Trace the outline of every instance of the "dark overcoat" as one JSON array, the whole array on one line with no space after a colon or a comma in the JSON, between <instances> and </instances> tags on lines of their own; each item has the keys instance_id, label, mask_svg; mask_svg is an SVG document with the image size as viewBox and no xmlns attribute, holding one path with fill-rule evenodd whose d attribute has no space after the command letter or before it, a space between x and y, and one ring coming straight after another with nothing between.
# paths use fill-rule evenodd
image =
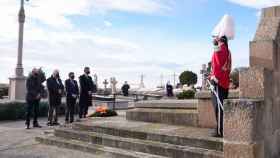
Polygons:
<instances>
[{"instance_id":1,"label":"dark overcoat","mask_svg":"<svg viewBox=\"0 0 280 158\"><path fill-rule=\"evenodd\" d=\"M51 77L47 79L47 86L49 94L49 102L50 106L57 106L61 104L61 102L62 94L59 94L59 90L64 91L64 86L60 78L56 80L56 78L52 77Z\"/></svg>"},{"instance_id":2,"label":"dark overcoat","mask_svg":"<svg viewBox=\"0 0 280 158\"><path fill-rule=\"evenodd\" d=\"M89 95L89 91L93 92L91 93L96 93L97 89L96 91L96 86L93 81L91 77L90 76L82 75L79 77L80 89L80 96L79 105L82 106L92 106L92 95Z\"/></svg>"}]
</instances>

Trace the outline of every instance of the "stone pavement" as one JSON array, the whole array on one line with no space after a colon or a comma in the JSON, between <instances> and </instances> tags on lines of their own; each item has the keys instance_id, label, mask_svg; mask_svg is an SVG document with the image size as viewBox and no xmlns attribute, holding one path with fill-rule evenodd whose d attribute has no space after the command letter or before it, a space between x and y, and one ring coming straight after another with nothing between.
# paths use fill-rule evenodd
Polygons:
<instances>
[{"instance_id":1,"label":"stone pavement","mask_svg":"<svg viewBox=\"0 0 280 158\"><path fill-rule=\"evenodd\" d=\"M42 126L43 124L43 129L36 129L26 130L24 125L24 121L10 121L0 122L0 158L78 158L76 157L83 158L104 158L104 155L93 155L88 153L72 150L49 146L42 145L35 141L35 137L41 135L45 133L51 133L54 129L54 127L51 128L46 126L47 119L42 117L39 121ZM64 119L60 117L60 122L63 123Z\"/></svg>"}]
</instances>

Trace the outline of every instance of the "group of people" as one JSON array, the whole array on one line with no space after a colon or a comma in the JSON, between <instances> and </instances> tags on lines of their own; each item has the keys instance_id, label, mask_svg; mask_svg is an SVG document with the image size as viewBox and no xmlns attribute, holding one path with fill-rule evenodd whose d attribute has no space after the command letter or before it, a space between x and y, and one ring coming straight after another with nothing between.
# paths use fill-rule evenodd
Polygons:
<instances>
[{"instance_id":1,"label":"group of people","mask_svg":"<svg viewBox=\"0 0 280 158\"><path fill-rule=\"evenodd\" d=\"M57 114L59 105L61 105L61 100L65 91L66 95L66 102L67 106L65 119L66 123L71 123L74 121L74 117L75 105L79 97L79 118L85 118L88 112L88 107L92 105L92 94L96 93L97 89L96 85L90 76L90 68L85 66L84 70L84 74L79 77L80 89L75 78L75 74L72 72L69 73L69 79L66 80L64 85L60 78L58 70L55 70L50 78L47 79L47 86L49 97L48 126L59 125L58 120ZM230 82L231 62L231 55L230 51L228 47L228 40L226 36L222 36L222 37L214 39L214 52L212 57L211 66L211 72L209 79L211 83L213 95L213 103L216 115L217 121L217 136L223 137L223 107L219 103L223 104L224 99L228 99L229 86ZM39 107L39 103L42 97L43 93L43 87L42 83L46 80L42 75L39 75L40 71L39 69L33 69L31 74L28 78L26 83L27 91L26 99L27 103L26 120L26 128L29 129L30 127L30 118L33 108L34 112L33 128L40 128L40 126L37 119ZM128 91L130 87L126 82L122 87L122 91L125 96L128 96ZM173 96L173 88L171 84L167 84L166 87L168 96Z\"/></svg>"},{"instance_id":2,"label":"group of people","mask_svg":"<svg viewBox=\"0 0 280 158\"><path fill-rule=\"evenodd\" d=\"M66 93L66 106L65 122L70 123L74 122L75 105L79 98L79 118L85 118L87 115L89 106L92 106L92 94L97 92L97 88L90 75L90 68L85 66L84 70L84 74L79 77L79 88L78 83L75 79L75 75L73 71L69 73L69 78L63 83L60 77L58 70L55 70L51 76L47 80L43 75L41 70L34 68L31 73L27 79L26 86L27 90L26 99L27 104L26 117L26 129L30 129L30 119L33 108L33 128L42 128L38 122L39 105L40 101L43 97L44 91L44 86L41 84L45 81L47 81L48 97L49 106L48 113L48 120L47 125L52 126L59 125L58 118L58 109L62 102L62 96Z\"/></svg>"}]
</instances>

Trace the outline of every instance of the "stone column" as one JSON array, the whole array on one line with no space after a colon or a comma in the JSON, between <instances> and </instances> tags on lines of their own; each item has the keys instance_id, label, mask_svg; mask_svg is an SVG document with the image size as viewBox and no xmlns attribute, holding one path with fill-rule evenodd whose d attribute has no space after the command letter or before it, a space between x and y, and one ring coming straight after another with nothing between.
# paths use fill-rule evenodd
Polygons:
<instances>
[{"instance_id":1,"label":"stone column","mask_svg":"<svg viewBox=\"0 0 280 158\"><path fill-rule=\"evenodd\" d=\"M113 95L117 93L116 83L117 84L118 83L115 77L112 77L110 80L112 93Z\"/></svg>"},{"instance_id":2,"label":"stone column","mask_svg":"<svg viewBox=\"0 0 280 158\"><path fill-rule=\"evenodd\" d=\"M207 76L207 71L206 64L203 64L202 67L201 72L200 72L202 76L202 90L207 90L207 85L206 78L207 80L206 76L207 78L206 74Z\"/></svg>"},{"instance_id":3,"label":"stone column","mask_svg":"<svg viewBox=\"0 0 280 158\"><path fill-rule=\"evenodd\" d=\"M106 78L103 82L104 86L104 92L108 91L107 90L107 85L109 84Z\"/></svg>"},{"instance_id":4,"label":"stone column","mask_svg":"<svg viewBox=\"0 0 280 158\"><path fill-rule=\"evenodd\" d=\"M263 100L245 99L238 99L236 100L226 101L224 105L224 157L227 158L269 158L265 154L265 141L264 137L265 133L264 114L264 109L265 105Z\"/></svg>"},{"instance_id":5,"label":"stone column","mask_svg":"<svg viewBox=\"0 0 280 158\"><path fill-rule=\"evenodd\" d=\"M98 89L98 78L97 74L94 74L94 81L96 85L97 91Z\"/></svg>"},{"instance_id":6,"label":"stone column","mask_svg":"<svg viewBox=\"0 0 280 158\"><path fill-rule=\"evenodd\" d=\"M26 88L25 86L26 78L24 75L24 71L22 63L23 49L23 37L24 27L25 17L24 4L24 0L21 0L21 6L18 17L19 23L19 32L18 45L17 64L15 71L15 76L10 78L9 95L9 99L12 100L24 100L25 98Z\"/></svg>"},{"instance_id":7,"label":"stone column","mask_svg":"<svg viewBox=\"0 0 280 158\"><path fill-rule=\"evenodd\" d=\"M144 75L142 73L141 78L141 80L139 86L139 88L145 88L144 79Z\"/></svg>"}]
</instances>

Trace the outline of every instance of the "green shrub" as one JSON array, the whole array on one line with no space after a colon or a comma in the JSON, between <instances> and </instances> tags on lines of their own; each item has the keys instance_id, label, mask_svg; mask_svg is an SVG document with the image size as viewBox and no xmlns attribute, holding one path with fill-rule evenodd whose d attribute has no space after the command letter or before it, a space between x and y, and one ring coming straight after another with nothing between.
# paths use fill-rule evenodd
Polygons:
<instances>
[{"instance_id":1,"label":"green shrub","mask_svg":"<svg viewBox=\"0 0 280 158\"><path fill-rule=\"evenodd\" d=\"M179 77L180 82L182 85L186 85L185 84L189 86L194 85L197 83L197 74L193 73L195 72L189 71L185 71L181 73Z\"/></svg>"},{"instance_id":2,"label":"green shrub","mask_svg":"<svg viewBox=\"0 0 280 158\"><path fill-rule=\"evenodd\" d=\"M93 114L88 117L108 117L117 116L118 115L116 111L109 109L104 113L98 112L96 112Z\"/></svg>"},{"instance_id":3,"label":"green shrub","mask_svg":"<svg viewBox=\"0 0 280 158\"><path fill-rule=\"evenodd\" d=\"M186 99L194 99L195 95L195 91L191 90L186 90L188 91L184 91L178 94L177 97L177 98L181 100Z\"/></svg>"},{"instance_id":4,"label":"green shrub","mask_svg":"<svg viewBox=\"0 0 280 158\"><path fill-rule=\"evenodd\" d=\"M25 119L26 108L27 104L24 102L2 102L4 103L0 103L0 121L7 120L20 120ZM39 107L39 117L46 117L48 114L48 106L49 106L48 102L44 101L41 101ZM66 107L65 103L61 103L63 104L59 107L58 114L60 115L65 113L65 107Z\"/></svg>"}]
</instances>

